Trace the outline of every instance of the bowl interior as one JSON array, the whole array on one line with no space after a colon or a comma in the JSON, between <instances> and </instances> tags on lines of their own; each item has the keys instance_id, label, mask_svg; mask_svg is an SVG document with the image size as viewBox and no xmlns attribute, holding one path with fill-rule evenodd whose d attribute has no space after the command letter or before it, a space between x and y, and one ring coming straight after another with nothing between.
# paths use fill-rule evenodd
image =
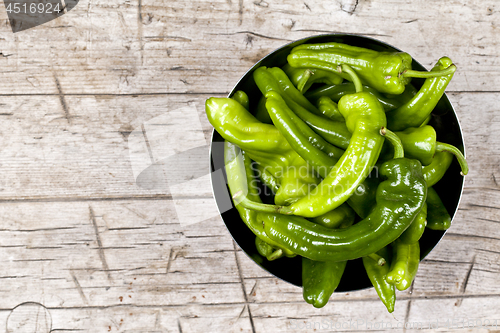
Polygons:
<instances>
[{"instance_id":1,"label":"bowl interior","mask_svg":"<svg viewBox=\"0 0 500 333\"><path fill-rule=\"evenodd\" d=\"M249 95L251 105L256 105L262 95L254 82L252 75L253 71L260 66L275 67L282 67L286 62L286 58L293 47L305 43L339 42L380 51L401 51L386 43L364 36L345 34L333 34L331 35L321 35L302 39L286 45L278 49L266 56L248 70L235 86L229 96L233 95L237 90L243 90ZM259 255L255 247L255 237L241 219L235 207L222 213L221 216L227 228L234 240L247 255L266 271L283 280L297 286L302 286L301 269L301 257L285 258L270 262ZM444 95L434 110L429 124L435 128L438 141L452 144L463 150L463 141L461 128L455 112L447 96ZM454 161L444 177L434 187L443 201L452 218L456 213L462 192L464 181L458 163ZM361 259L349 261L339 286L336 291L351 291L371 287L371 283L366 275ZM215 144L225 141L214 129L212 137L210 167L212 178L212 184L220 183L220 179L215 179L216 175L215 170L222 169L225 178L223 144ZM421 259L425 258L430 251L435 247L446 232L427 229L420 241ZM214 194L219 210L222 211L222 198L227 198L228 186L213 186ZM421 87L424 79L413 79L412 83L417 89ZM426 69L413 58L413 68L419 70Z\"/></svg>"}]
</instances>

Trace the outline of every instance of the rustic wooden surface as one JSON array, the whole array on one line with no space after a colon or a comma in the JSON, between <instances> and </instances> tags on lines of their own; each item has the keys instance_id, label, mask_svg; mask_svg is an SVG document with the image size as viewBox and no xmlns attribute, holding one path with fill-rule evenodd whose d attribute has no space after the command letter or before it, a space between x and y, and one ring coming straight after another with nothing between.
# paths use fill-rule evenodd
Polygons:
<instances>
[{"instance_id":1,"label":"rustic wooden surface","mask_svg":"<svg viewBox=\"0 0 500 333\"><path fill-rule=\"evenodd\" d=\"M499 331L500 319L500 205L498 201L500 170L500 121L498 108L500 85L500 7L497 0L427 1L347 0L283 2L238 0L202 1L102 0L83 0L67 14L42 26L12 34L4 8L0 8L0 195L0 332L239 332L340 331L383 331L391 324L392 332L425 331ZM180 150L193 134L208 143L212 128L204 116L203 103L208 96L225 96L239 78L255 61L288 41L327 32L357 33L383 40L409 52L428 68L443 54L452 57L459 69L447 91L462 124L470 169L459 211L450 230L435 250L422 263L411 292L399 292L394 316L387 313L373 289L334 295L326 307L318 310L302 301L301 290L268 275L243 254L233 242L219 217L213 216L201 223L183 224L176 215L176 203L196 212L199 202L213 208L209 182L188 189L188 195L176 198L163 187L137 186L131 162L129 139L149 121L183 107L191 107L199 114L200 128L180 121L173 126L187 128L185 137L177 138Z\"/></svg>"}]
</instances>

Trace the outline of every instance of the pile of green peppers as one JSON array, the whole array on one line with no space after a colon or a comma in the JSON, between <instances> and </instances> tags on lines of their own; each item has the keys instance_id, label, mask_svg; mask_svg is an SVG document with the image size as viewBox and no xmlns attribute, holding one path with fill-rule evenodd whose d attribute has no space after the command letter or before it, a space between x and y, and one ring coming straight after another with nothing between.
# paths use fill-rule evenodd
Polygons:
<instances>
[{"instance_id":1,"label":"pile of green peppers","mask_svg":"<svg viewBox=\"0 0 500 333\"><path fill-rule=\"evenodd\" d=\"M457 68L448 57L441 58L430 72L411 70L412 57L403 52L380 52L339 43L300 44L287 56L287 64L281 68L258 67L253 73L253 80L262 94L259 100L250 100L246 92L238 91L229 98L209 98L206 102L206 115L215 129L225 140L225 166L229 190L242 220L256 236L255 245L258 253L270 261L301 255L304 300L318 308L325 306L340 282L348 260L361 258L368 277L389 312L394 311L397 290L407 290L414 280L420 261L419 241L426 229L445 230L450 227L451 218L433 186L442 178L456 157L464 176L469 170L461 149L436 140L436 131L427 123ZM260 198L261 184L271 190L275 204L264 204ZM425 80L418 90L410 83L412 77Z\"/></svg>"}]
</instances>

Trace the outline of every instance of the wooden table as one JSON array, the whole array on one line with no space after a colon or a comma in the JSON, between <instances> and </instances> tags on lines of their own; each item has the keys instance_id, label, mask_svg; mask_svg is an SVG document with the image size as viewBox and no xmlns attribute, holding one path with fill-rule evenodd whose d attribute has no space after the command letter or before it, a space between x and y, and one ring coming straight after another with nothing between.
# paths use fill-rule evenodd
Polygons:
<instances>
[{"instance_id":1,"label":"wooden table","mask_svg":"<svg viewBox=\"0 0 500 333\"><path fill-rule=\"evenodd\" d=\"M498 1L426 1L346 0L285 2L234 0L209 1L83 0L68 14L36 28L12 34L5 10L0 8L0 117L2 124L0 131L0 331L15 332L256 332L321 331L328 328L346 331L385 330L390 324L398 332L418 327L448 331L463 327L472 332L495 330L500 323L500 206L498 202L500 167L499 137L500 37L500 7ZM180 149L195 135L209 142L212 129L204 114L204 100L211 96L225 96L248 67L272 50L294 39L329 32L358 33L385 41L409 52L429 69L443 54L453 58L459 69L447 90L463 127L470 172L466 178L464 194L453 225L436 249L422 262L411 292L399 292L394 315L388 314L373 289L335 294L324 309L315 309L303 301L301 289L274 278L258 267L234 244L219 216L214 216L200 223L182 224L175 211L178 204L196 212L199 203L214 207L209 184L191 190L191 194L175 198L164 186L137 186L131 162L130 138L167 114L186 107L200 115L174 124L187 132L177 139Z\"/></svg>"}]
</instances>

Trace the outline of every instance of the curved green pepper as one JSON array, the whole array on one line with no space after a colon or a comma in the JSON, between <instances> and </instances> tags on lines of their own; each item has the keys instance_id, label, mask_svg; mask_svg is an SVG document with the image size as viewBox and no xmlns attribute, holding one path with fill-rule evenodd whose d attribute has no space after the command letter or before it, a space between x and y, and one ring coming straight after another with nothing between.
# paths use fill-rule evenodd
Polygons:
<instances>
[{"instance_id":1,"label":"curved green pepper","mask_svg":"<svg viewBox=\"0 0 500 333\"><path fill-rule=\"evenodd\" d=\"M419 241L411 244L406 244L398 240L393 243L393 260L390 272L385 276L388 283L395 285L398 290L402 291L408 289L416 276L420 260L420 252Z\"/></svg>"},{"instance_id":2,"label":"curved green pepper","mask_svg":"<svg viewBox=\"0 0 500 333\"><path fill-rule=\"evenodd\" d=\"M278 214L268 214L258 222L263 223L266 234L276 242L290 251L313 260L324 261L340 261L358 258L374 253L398 238L411 223L422 208L424 204L427 191L427 187L421 172L421 163L417 160L410 160L403 157L385 162L380 168L380 175L388 178L379 185L377 190L376 205L368 217L348 228L332 230L308 221L298 216L289 216Z\"/></svg>"},{"instance_id":3,"label":"curved green pepper","mask_svg":"<svg viewBox=\"0 0 500 333\"><path fill-rule=\"evenodd\" d=\"M384 247L376 253L381 256L386 260L386 264L381 266L377 264L377 262L372 259L368 257L363 257L362 260L367 274L379 297L383 303L386 307L389 313L393 313L396 299L395 289L394 285L387 282L386 277L390 270L390 262L389 258L391 257L388 248Z\"/></svg>"},{"instance_id":4,"label":"curved green pepper","mask_svg":"<svg viewBox=\"0 0 500 333\"><path fill-rule=\"evenodd\" d=\"M302 258L302 273L303 297L306 302L313 305L316 308L324 307L339 284L347 263L347 261L332 262L324 261L316 261L303 257Z\"/></svg>"},{"instance_id":5,"label":"curved green pepper","mask_svg":"<svg viewBox=\"0 0 500 333\"><path fill-rule=\"evenodd\" d=\"M336 85L342 83L343 79L337 74L330 71L326 71L318 69L314 69L294 68L287 64L282 67L282 68L299 92L303 93L307 91L314 83L323 83L332 85Z\"/></svg>"},{"instance_id":6,"label":"curved green pepper","mask_svg":"<svg viewBox=\"0 0 500 333\"><path fill-rule=\"evenodd\" d=\"M428 207L427 228L434 230L447 230L451 225L451 217L436 191L432 187L428 188L428 193L426 201Z\"/></svg>"},{"instance_id":7,"label":"curved green pepper","mask_svg":"<svg viewBox=\"0 0 500 333\"><path fill-rule=\"evenodd\" d=\"M450 166L453 160L453 155L446 151L436 153L433 159L429 165L423 167L423 174L428 186L430 187L434 185L443 177Z\"/></svg>"},{"instance_id":8,"label":"curved green pepper","mask_svg":"<svg viewBox=\"0 0 500 333\"><path fill-rule=\"evenodd\" d=\"M231 97L233 99L243 106L245 109L250 110L250 103L248 95L243 91L241 90L239 90L235 92Z\"/></svg>"},{"instance_id":9,"label":"curved green pepper","mask_svg":"<svg viewBox=\"0 0 500 333\"><path fill-rule=\"evenodd\" d=\"M372 50L348 45L340 43L324 43L320 44L304 44L294 47L287 58L288 62L292 67L303 68L314 68L328 70L335 72L338 65L345 64L351 66L358 74L362 82L376 89L381 93L400 94L405 90L405 85L409 83L412 77L433 77L446 75L451 72L447 70L432 73L415 71L411 69L412 58L408 53L400 52L379 52ZM350 76L339 74L344 78L350 80Z\"/></svg>"},{"instance_id":10,"label":"curved green pepper","mask_svg":"<svg viewBox=\"0 0 500 333\"><path fill-rule=\"evenodd\" d=\"M456 67L448 57L442 57L429 73L440 73L444 71L449 71L449 75L427 78L417 94L408 102L394 110L388 113L388 125L392 130L399 131L409 127L417 127L421 125L431 113L443 95L446 88L451 80L456 69Z\"/></svg>"},{"instance_id":11,"label":"curved green pepper","mask_svg":"<svg viewBox=\"0 0 500 333\"><path fill-rule=\"evenodd\" d=\"M320 308L326 305L330 297L339 284L347 263L347 261L331 262L333 261L316 261L303 257L302 260L302 273L303 295L304 300L315 307ZM317 222L330 229L339 228L347 228L353 224L355 216L354 212L347 205L342 205L329 214L329 219L326 225L324 219ZM316 222L318 219L316 218L312 221Z\"/></svg>"},{"instance_id":12,"label":"curved green pepper","mask_svg":"<svg viewBox=\"0 0 500 333\"><path fill-rule=\"evenodd\" d=\"M411 127L399 132L395 132L401 140L407 157L412 158L419 159L423 165L427 165L431 163L436 152L446 151L452 153L457 159L461 167L463 175L468 174L468 167L467 162L461 151L455 147L449 144L437 141L436 138L436 132L432 126L426 125L417 128Z\"/></svg>"},{"instance_id":13,"label":"curved green pepper","mask_svg":"<svg viewBox=\"0 0 500 333\"><path fill-rule=\"evenodd\" d=\"M386 120L384 110L378 101L373 95L360 91L362 85L358 84L356 89L360 92L344 96L339 102L339 109L346 120L346 126L352 134L349 145L345 152L332 170L314 190L305 197L292 204L290 208L293 214L308 217L315 217L335 208L349 199L360 183L367 177L378 158L385 138L380 133L380 129L386 126ZM343 70L349 70L347 66ZM353 72L353 81L355 76Z\"/></svg>"}]
</instances>

